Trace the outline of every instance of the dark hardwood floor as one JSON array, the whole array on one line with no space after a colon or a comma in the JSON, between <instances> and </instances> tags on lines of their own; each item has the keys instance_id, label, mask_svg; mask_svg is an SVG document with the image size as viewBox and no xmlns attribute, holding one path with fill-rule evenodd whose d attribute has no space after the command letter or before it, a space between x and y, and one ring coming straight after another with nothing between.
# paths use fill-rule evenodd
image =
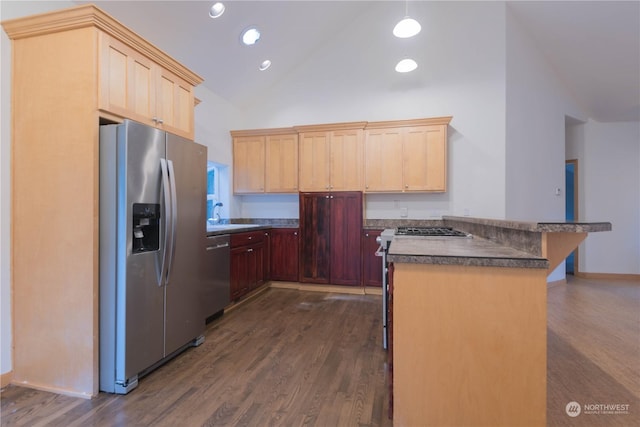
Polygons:
<instances>
[{"instance_id":1,"label":"dark hardwood floor","mask_svg":"<svg viewBox=\"0 0 640 427\"><path fill-rule=\"evenodd\" d=\"M269 426L388 426L385 353L381 347L380 296L349 295L280 289L270 289L208 325L205 343L184 353L141 380L138 388L126 396L102 394L91 400L63 396L10 385L1 391L1 426ZM588 280L570 277L568 285L550 286L548 294L548 426L640 426L640 282ZM595 405L615 404L630 405L626 414L584 413L572 418L567 415L565 407L571 401Z\"/></svg>"},{"instance_id":2,"label":"dark hardwood floor","mask_svg":"<svg viewBox=\"0 0 640 427\"><path fill-rule=\"evenodd\" d=\"M377 426L392 425L387 418L386 354L382 347L381 316L381 297L369 295L348 295L280 289L270 289L208 325L204 344L188 350L141 380L138 387L125 397L103 393L90 401L12 386L3 389L1 397L2 425L49 426L269 426Z\"/></svg>"}]
</instances>

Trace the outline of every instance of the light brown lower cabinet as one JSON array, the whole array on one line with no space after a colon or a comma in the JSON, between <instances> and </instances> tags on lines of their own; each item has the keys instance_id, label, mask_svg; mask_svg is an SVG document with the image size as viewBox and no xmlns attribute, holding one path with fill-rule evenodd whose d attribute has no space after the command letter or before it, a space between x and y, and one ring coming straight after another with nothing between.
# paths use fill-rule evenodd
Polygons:
<instances>
[{"instance_id":1,"label":"light brown lower cabinet","mask_svg":"<svg viewBox=\"0 0 640 427\"><path fill-rule=\"evenodd\" d=\"M546 269L394 263L392 276L391 363L393 422L397 425L431 425L544 426L546 422L547 352Z\"/></svg>"}]
</instances>

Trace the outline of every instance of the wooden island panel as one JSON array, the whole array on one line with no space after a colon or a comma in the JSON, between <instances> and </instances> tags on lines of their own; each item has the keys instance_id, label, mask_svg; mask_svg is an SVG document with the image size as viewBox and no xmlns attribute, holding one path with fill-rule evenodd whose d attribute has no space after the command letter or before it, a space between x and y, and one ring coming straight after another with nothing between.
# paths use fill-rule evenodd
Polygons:
<instances>
[{"instance_id":1,"label":"wooden island panel","mask_svg":"<svg viewBox=\"0 0 640 427\"><path fill-rule=\"evenodd\" d=\"M548 271L551 272L557 267L566 259L568 255L576 249L582 241L586 239L588 232L546 232L542 234L542 240L541 244L542 256L548 259L549 263L549 267Z\"/></svg>"},{"instance_id":2,"label":"wooden island panel","mask_svg":"<svg viewBox=\"0 0 640 427\"><path fill-rule=\"evenodd\" d=\"M393 314L393 370L394 424L406 426L421 425L440 426L444 425L545 426L546 419L546 269L394 263Z\"/></svg>"}]
</instances>

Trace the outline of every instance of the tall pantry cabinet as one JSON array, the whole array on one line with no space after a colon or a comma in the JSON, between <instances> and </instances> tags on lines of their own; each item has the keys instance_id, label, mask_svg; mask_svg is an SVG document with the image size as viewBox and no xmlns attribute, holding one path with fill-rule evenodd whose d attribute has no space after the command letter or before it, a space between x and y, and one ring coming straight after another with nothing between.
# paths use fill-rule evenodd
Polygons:
<instances>
[{"instance_id":1,"label":"tall pantry cabinet","mask_svg":"<svg viewBox=\"0 0 640 427\"><path fill-rule=\"evenodd\" d=\"M99 291L99 124L131 118L193 139L193 89L202 79L93 5L83 5L63 10L6 21L2 24L12 43L12 210L13 382L50 391L86 397L98 394L99 384L99 327L98 323Z\"/></svg>"},{"instance_id":2,"label":"tall pantry cabinet","mask_svg":"<svg viewBox=\"0 0 640 427\"><path fill-rule=\"evenodd\" d=\"M361 282L361 260L362 192L314 192L312 193L300 193L300 253L299 282L308 283L360 286Z\"/></svg>"}]
</instances>

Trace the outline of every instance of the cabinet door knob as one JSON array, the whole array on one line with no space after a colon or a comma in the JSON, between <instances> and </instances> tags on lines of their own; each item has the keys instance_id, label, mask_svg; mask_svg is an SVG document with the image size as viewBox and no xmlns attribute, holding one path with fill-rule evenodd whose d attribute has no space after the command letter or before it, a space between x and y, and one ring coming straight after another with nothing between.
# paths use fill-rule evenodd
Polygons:
<instances>
[{"instance_id":1,"label":"cabinet door knob","mask_svg":"<svg viewBox=\"0 0 640 427\"><path fill-rule=\"evenodd\" d=\"M253 250L254 249L251 248L247 249L247 252L253 252Z\"/></svg>"},{"instance_id":2,"label":"cabinet door knob","mask_svg":"<svg viewBox=\"0 0 640 427\"><path fill-rule=\"evenodd\" d=\"M404 187L408 189L410 187L408 185L404 185L406 186Z\"/></svg>"},{"instance_id":3,"label":"cabinet door knob","mask_svg":"<svg viewBox=\"0 0 640 427\"><path fill-rule=\"evenodd\" d=\"M297 236L298 234L298 232L294 232L294 235Z\"/></svg>"}]
</instances>

